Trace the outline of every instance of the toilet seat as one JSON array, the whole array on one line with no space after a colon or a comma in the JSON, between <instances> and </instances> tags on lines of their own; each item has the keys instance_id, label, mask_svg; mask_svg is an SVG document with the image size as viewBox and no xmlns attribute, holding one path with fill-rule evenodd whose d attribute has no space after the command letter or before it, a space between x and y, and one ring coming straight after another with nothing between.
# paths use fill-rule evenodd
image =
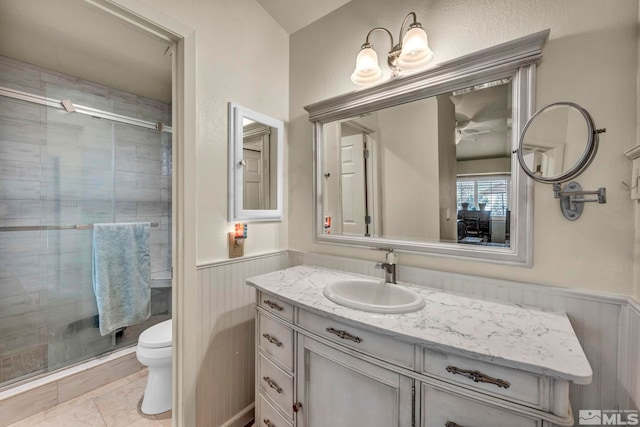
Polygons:
<instances>
[{"instance_id":1,"label":"toilet seat","mask_svg":"<svg viewBox=\"0 0 640 427\"><path fill-rule=\"evenodd\" d=\"M138 342L138 346L148 348L160 348L172 346L172 320L170 319L159 323L145 330L139 337Z\"/></svg>"}]
</instances>

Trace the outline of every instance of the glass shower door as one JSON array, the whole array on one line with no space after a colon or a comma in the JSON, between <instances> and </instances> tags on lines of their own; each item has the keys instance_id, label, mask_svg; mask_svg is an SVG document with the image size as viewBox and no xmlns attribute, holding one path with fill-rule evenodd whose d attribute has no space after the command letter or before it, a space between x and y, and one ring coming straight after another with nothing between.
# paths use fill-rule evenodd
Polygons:
<instances>
[{"instance_id":1,"label":"glass shower door","mask_svg":"<svg viewBox=\"0 0 640 427\"><path fill-rule=\"evenodd\" d=\"M47 85L54 99L71 97L102 111L70 112L60 108L60 103L38 95L2 93L0 97L0 388L36 375L61 368L137 343L139 334L147 327L171 317L171 140L170 129L156 130L155 123L168 120L168 106L153 101L127 97L115 102L109 97ZM151 319L105 336L99 335L98 313L92 278L92 224L105 222L152 222L150 241L151 269Z\"/></svg>"},{"instance_id":2,"label":"glass shower door","mask_svg":"<svg viewBox=\"0 0 640 427\"><path fill-rule=\"evenodd\" d=\"M113 141L114 123L86 115L70 113L60 109L48 108L46 146L43 151L43 207L46 224L54 227L46 232L47 252L41 261L41 268L45 273L48 293L46 309L48 326L48 369L52 370L109 351L114 343L111 336L101 337L96 326L97 309L92 281L92 232L91 225L97 222L114 222L114 145Z\"/></svg>"}]
</instances>

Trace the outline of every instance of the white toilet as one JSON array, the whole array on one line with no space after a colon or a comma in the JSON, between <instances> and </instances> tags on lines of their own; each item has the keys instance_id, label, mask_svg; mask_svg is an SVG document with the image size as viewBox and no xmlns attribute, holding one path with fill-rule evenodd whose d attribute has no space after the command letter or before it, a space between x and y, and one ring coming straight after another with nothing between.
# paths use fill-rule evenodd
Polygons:
<instances>
[{"instance_id":1,"label":"white toilet","mask_svg":"<svg viewBox=\"0 0 640 427\"><path fill-rule=\"evenodd\" d=\"M158 414L172 409L172 320L169 319L146 329L139 337L136 355L141 364L148 366L148 378L141 407L141 411L145 414Z\"/></svg>"}]
</instances>

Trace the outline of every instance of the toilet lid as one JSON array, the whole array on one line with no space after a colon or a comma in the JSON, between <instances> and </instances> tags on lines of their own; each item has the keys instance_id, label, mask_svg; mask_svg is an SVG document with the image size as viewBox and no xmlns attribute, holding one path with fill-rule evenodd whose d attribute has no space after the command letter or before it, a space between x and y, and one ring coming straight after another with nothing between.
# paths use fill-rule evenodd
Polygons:
<instances>
[{"instance_id":1,"label":"toilet lid","mask_svg":"<svg viewBox=\"0 0 640 427\"><path fill-rule=\"evenodd\" d=\"M153 348L168 347L172 345L172 320L170 319L159 323L147 329L139 336L138 345L148 348Z\"/></svg>"}]
</instances>

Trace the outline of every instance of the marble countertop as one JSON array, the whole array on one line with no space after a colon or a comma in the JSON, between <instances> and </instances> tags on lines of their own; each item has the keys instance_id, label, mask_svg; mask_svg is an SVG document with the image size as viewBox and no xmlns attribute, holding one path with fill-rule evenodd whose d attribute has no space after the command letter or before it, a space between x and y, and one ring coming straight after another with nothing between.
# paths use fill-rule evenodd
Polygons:
<instances>
[{"instance_id":1,"label":"marble countertop","mask_svg":"<svg viewBox=\"0 0 640 427\"><path fill-rule=\"evenodd\" d=\"M306 310L338 320L348 321L361 328L393 336L405 341L427 346L433 349L485 361L499 365L571 381L578 384L587 384L591 382L592 370L581 346L565 313L545 311L513 305L485 301L451 294L405 283L398 283L418 292L427 303L422 310L404 314L378 314L353 309L336 304L325 297L322 291L327 284L339 280L367 277L374 280L381 279L309 266L297 266L247 279L247 284Z\"/></svg>"}]
</instances>

